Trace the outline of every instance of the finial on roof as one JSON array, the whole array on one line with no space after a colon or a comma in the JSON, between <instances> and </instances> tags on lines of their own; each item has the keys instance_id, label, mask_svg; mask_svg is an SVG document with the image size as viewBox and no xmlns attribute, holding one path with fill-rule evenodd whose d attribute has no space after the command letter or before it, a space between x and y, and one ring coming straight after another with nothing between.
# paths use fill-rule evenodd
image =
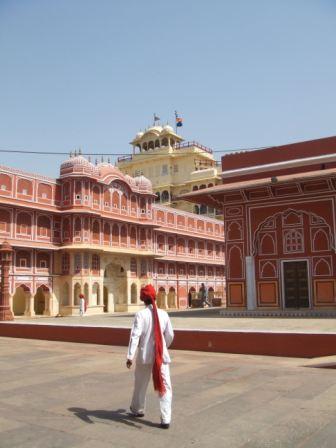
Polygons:
<instances>
[{"instance_id":1,"label":"finial on roof","mask_svg":"<svg viewBox=\"0 0 336 448\"><path fill-rule=\"evenodd\" d=\"M80 146L78 150L78 155L82 155L82 150Z\"/></svg>"},{"instance_id":2,"label":"finial on roof","mask_svg":"<svg viewBox=\"0 0 336 448\"><path fill-rule=\"evenodd\" d=\"M73 154L71 150L69 154L70 160L73 156Z\"/></svg>"},{"instance_id":3,"label":"finial on roof","mask_svg":"<svg viewBox=\"0 0 336 448\"><path fill-rule=\"evenodd\" d=\"M96 157L95 161L95 165L98 165L98 159Z\"/></svg>"},{"instance_id":4,"label":"finial on roof","mask_svg":"<svg viewBox=\"0 0 336 448\"><path fill-rule=\"evenodd\" d=\"M75 148L74 153L74 157L78 156L77 155L77 150Z\"/></svg>"}]
</instances>

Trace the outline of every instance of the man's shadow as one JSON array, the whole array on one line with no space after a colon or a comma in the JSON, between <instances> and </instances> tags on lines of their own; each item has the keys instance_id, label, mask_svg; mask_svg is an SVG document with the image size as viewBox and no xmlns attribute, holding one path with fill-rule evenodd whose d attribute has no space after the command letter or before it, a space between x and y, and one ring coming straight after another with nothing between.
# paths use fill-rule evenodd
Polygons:
<instances>
[{"instance_id":1,"label":"man's shadow","mask_svg":"<svg viewBox=\"0 0 336 448\"><path fill-rule=\"evenodd\" d=\"M159 428L160 424L152 422L143 418L136 417L131 414L124 409L110 410L88 410L84 408L71 407L67 409L75 414L74 415L83 421L90 424L95 424L94 420L91 418L106 420L110 420L118 423L122 423L129 426L136 428L141 428L141 425L136 423L140 423L143 425L151 427Z\"/></svg>"}]
</instances>

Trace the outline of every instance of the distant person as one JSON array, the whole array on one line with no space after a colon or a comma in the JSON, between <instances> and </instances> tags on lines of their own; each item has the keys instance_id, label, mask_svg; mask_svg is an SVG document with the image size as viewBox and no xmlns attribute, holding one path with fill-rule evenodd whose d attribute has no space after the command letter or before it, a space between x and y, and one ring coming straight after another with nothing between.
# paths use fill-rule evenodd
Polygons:
<instances>
[{"instance_id":1,"label":"distant person","mask_svg":"<svg viewBox=\"0 0 336 448\"><path fill-rule=\"evenodd\" d=\"M192 294L189 290L188 297L188 307L191 308L192 306Z\"/></svg>"},{"instance_id":2,"label":"distant person","mask_svg":"<svg viewBox=\"0 0 336 448\"><path fill-rule=\"evenodd\" d=\"M86 302L83 294L80 294L79 297L79 313L81 317L83 316L86 310Z\"/></svg>"},{"instance_id":3,"label":"distant person","mask_svg":"<svg viewBox=\"0 0 336 448\"><path fill-rule=\"evenodd\" d=\"M204 283L202 283L199 291L200 293L200 297L202 302L202 306L204 307L207 306L211 307L211 303L208 300L208 291Z\"/></svg>"},{"instance_id":4,"label":"distant person","mask_svg":"<svg viewBox=\"0 0 336 448\"><path fill-rule=\"evenodd\" d=\"M154 388L159 394L159 399L161 418L161 428L168 429L170 425L171 418L172 389L171 385L169 365L171 361L167 348L173 342L174 334L168 314L164 310L158 309L155 302L156 298L155 290L152 285L147 285L140 290L140 299L145 302L146 308L136 313L131 332L126 364L127 368L131 368L137 350L137 356L136 361L134 390L130 410L135 417L143 417L145 412L146 393L151 374L152 372Z\"/></svg>"}]
</instances>

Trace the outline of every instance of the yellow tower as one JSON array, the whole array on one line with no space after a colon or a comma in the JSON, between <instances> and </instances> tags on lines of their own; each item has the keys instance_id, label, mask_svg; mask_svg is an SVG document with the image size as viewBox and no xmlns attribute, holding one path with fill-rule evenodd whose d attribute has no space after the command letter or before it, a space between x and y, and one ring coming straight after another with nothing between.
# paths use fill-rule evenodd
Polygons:
<instances>
[{"instance_id":1,"label":"yellow tower","mask_svg":"<svg viewBox=\"0 0 336 448\"><path fill-rule=\"evenodd\" d=\"M186 143L183 138L174 132L170 125L162 126L157 125L149 128L144 132L139 132L131 143L133 147L133 154L126 156L119 157L117 164L118 168L124 173L133 176L143 175L152 181L153 189L157 196L157 202L183 210L213 217L221 217L214 209L203 205L196 205L175 199L181 194L219 184L221 183L220 166L214 159L212 150L194 141Z\"/></svg>"}]
</instances>

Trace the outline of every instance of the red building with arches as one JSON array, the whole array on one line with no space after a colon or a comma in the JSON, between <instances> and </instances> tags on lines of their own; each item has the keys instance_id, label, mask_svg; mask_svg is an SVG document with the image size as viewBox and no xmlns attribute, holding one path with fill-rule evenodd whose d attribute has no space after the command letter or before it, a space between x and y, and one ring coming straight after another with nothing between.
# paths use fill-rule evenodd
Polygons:
<instances>
[{"instance_id":1,"label":"red building with arches","mask_svg":"<svg viewBox=\"0 0 336 448\"><path fill-rule=\"evenodd\" d=\"M114 166L109 163L94 165L80 155L74 155L61 165L59 179L53 179L0 165L0 244L7 240L14 250L9 271L9 295L10 307L15 315L49 315L78 313L79 295L84 294L88 304L87 313L96 313L137 310L140 306L139 291L142 284L153 283L158 291L158 304L164 308L186 308L188 292L195 294L204 282L213 296L224 297L224 247L223 243L224 225L217 220L154 204L155 197L150 181L143 176L131 177L122 173Z\"/></svg>"},{"instance_id":2,"label":"red building with arches","mask_svg":"<svg viewBox=\"0 0 336 448\"><path fill-rule=\"evenodd\" d=\"M257 309L285 309L289 308L316 309L336 309L335 207L336 195L336 137L322 139L263 149L226 155L222 158L223 184L203 191L183 195L184 199L223 209L225 226L225 245L227 301L228 308Z\"/></svg>"}]
</instances>

